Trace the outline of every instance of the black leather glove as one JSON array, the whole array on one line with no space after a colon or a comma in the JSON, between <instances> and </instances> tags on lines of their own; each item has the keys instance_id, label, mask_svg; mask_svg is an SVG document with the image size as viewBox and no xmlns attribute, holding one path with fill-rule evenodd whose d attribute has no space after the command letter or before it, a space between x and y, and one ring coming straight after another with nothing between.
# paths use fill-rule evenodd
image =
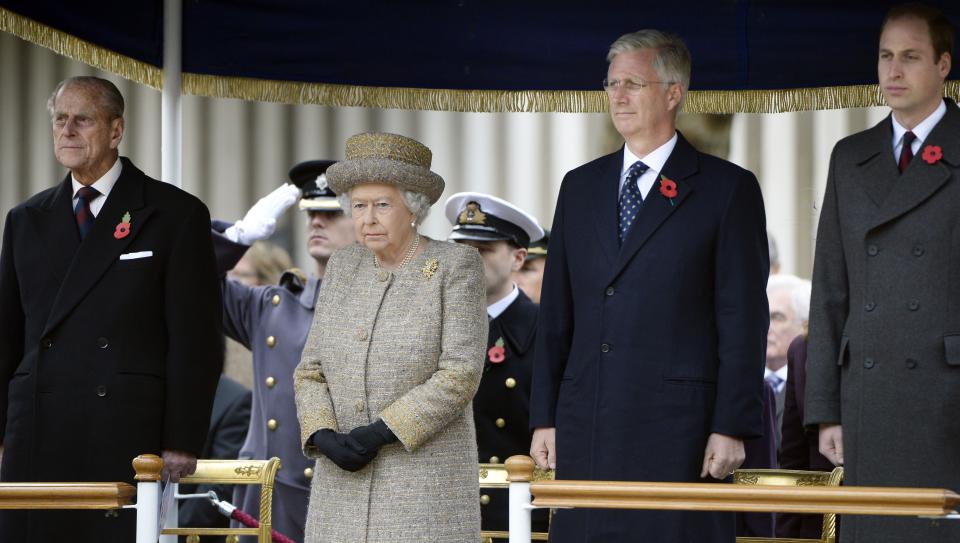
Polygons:
<instances>
[{"instance_id":1,"label":"black leather glove","mask_svg":"<svg viewBox=\"0 0 960 543\"><path fill-rule=\"evenodd\" d=\"M310 439L313 445L325 456L342 469L352 472L360 470L375 458L377 454L377 448L367 448L356 439L346 434L338 433L328 429L323 429L314 433Z\"/></svg>"},{"instance_id":2,"label":"black leather glove","mask_svg":"<svg viewBox=\"0 0 960 543\"><path fill-rule=\"evenodd\" d=\"M389 428L381 418L373 423L353 429L348 435L354 438L367 449L377 451L384 445L398 441L397 437Z\"/></svg>"}]
</instances>

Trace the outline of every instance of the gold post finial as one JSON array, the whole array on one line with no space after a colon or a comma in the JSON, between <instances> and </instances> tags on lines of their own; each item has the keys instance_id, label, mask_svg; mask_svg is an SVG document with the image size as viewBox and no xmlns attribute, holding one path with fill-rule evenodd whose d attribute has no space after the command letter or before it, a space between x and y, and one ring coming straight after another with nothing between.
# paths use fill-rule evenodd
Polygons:
<instances>
[{"instance_id":1,"label":"gold post finial","mask_svg":"<svg viewBox=\"0 0 960 543\"><path fill-rule=\"evenodd\" d=\"M532 480L535 466L533 459L525 455L515 455L510 457L506 460L505 465L508 475L507 480L511 482L529 482Z\"/></svg>"},{"instance_id":2,"label":"gold post finial","mask_svg":"<svg viewBox=\"0 0 960 543\"><path fill-rule=\"evenodd\" d=\"M152 454L144 454L137 457L132 461L133 467L136 473L135 480L144 482L159 481L163 463L161 458Z\"/></svg>"}]
</instances>

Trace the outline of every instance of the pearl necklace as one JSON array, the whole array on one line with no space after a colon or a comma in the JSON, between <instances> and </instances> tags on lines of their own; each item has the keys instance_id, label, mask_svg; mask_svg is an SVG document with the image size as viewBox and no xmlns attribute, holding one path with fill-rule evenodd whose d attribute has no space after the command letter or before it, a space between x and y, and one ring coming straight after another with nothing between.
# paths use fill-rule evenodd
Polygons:
<instances>
[{"instance_id":1,"label":"pearl necklace","mask_svg":"<svg viewBox=\"0 0 960 543\"><path fill-rule=\"evenodd\" d=\"M415 239L411 244L403 260L394 270L397 271L403 268L411 261L419 246L420 234L415 232ZM374 254L375 266L377 269L381 269L381 264L376 254Z\"/></svg>"}]
</instances>

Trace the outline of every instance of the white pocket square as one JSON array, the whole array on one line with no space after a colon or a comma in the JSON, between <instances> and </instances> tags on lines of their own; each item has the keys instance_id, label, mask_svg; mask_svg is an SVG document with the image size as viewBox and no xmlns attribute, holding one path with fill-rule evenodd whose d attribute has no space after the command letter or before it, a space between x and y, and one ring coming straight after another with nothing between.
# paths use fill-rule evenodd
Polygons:
<instances>
[{"instance_id":1,"label":"white pocket square","mask_svg":"<svg viewBox=\"0 0 960 543\"><path fill-rule=\"evenodd\" d=\"M141 251L137 252L125 253L120 255L119 260L129 260L153 257L153 251Z\"/></svg>"}]
</instances>

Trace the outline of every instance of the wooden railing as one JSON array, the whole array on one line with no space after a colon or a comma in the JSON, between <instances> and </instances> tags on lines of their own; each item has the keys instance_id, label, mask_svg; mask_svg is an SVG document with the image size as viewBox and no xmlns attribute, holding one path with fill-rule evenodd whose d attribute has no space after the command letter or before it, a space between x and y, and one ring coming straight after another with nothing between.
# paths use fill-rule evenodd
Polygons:
<instances>
[{"instance_id":1,"label":"wooden railing","mask_svg":"<svg viewBox=\"0 0 960 543\"><path fill-rule=\"evenodd\" d=\"M510 543L530 543L530 509L543 507L558 508L652 509L665 510L771 512L917 516L943 516L955 514L960 504L960 495L946 489L866 487L819 487L789 488L773 486L749 486L703 483L671 483L572 481L533 481L534 461L526 456L513 456L506 461L510 490Z\"/></svg>"},{"instance_id":2,"label":"wooden railing","mask_svg":"<svg viewBox=\"0 0 960 543\"><path fill-rule=\"evenodd\" d=\"M119 509L132 503L137 490L131 485L124 483L0 483L0 509L79 509L104 510Z\"/></svg>"}]
</instances>

